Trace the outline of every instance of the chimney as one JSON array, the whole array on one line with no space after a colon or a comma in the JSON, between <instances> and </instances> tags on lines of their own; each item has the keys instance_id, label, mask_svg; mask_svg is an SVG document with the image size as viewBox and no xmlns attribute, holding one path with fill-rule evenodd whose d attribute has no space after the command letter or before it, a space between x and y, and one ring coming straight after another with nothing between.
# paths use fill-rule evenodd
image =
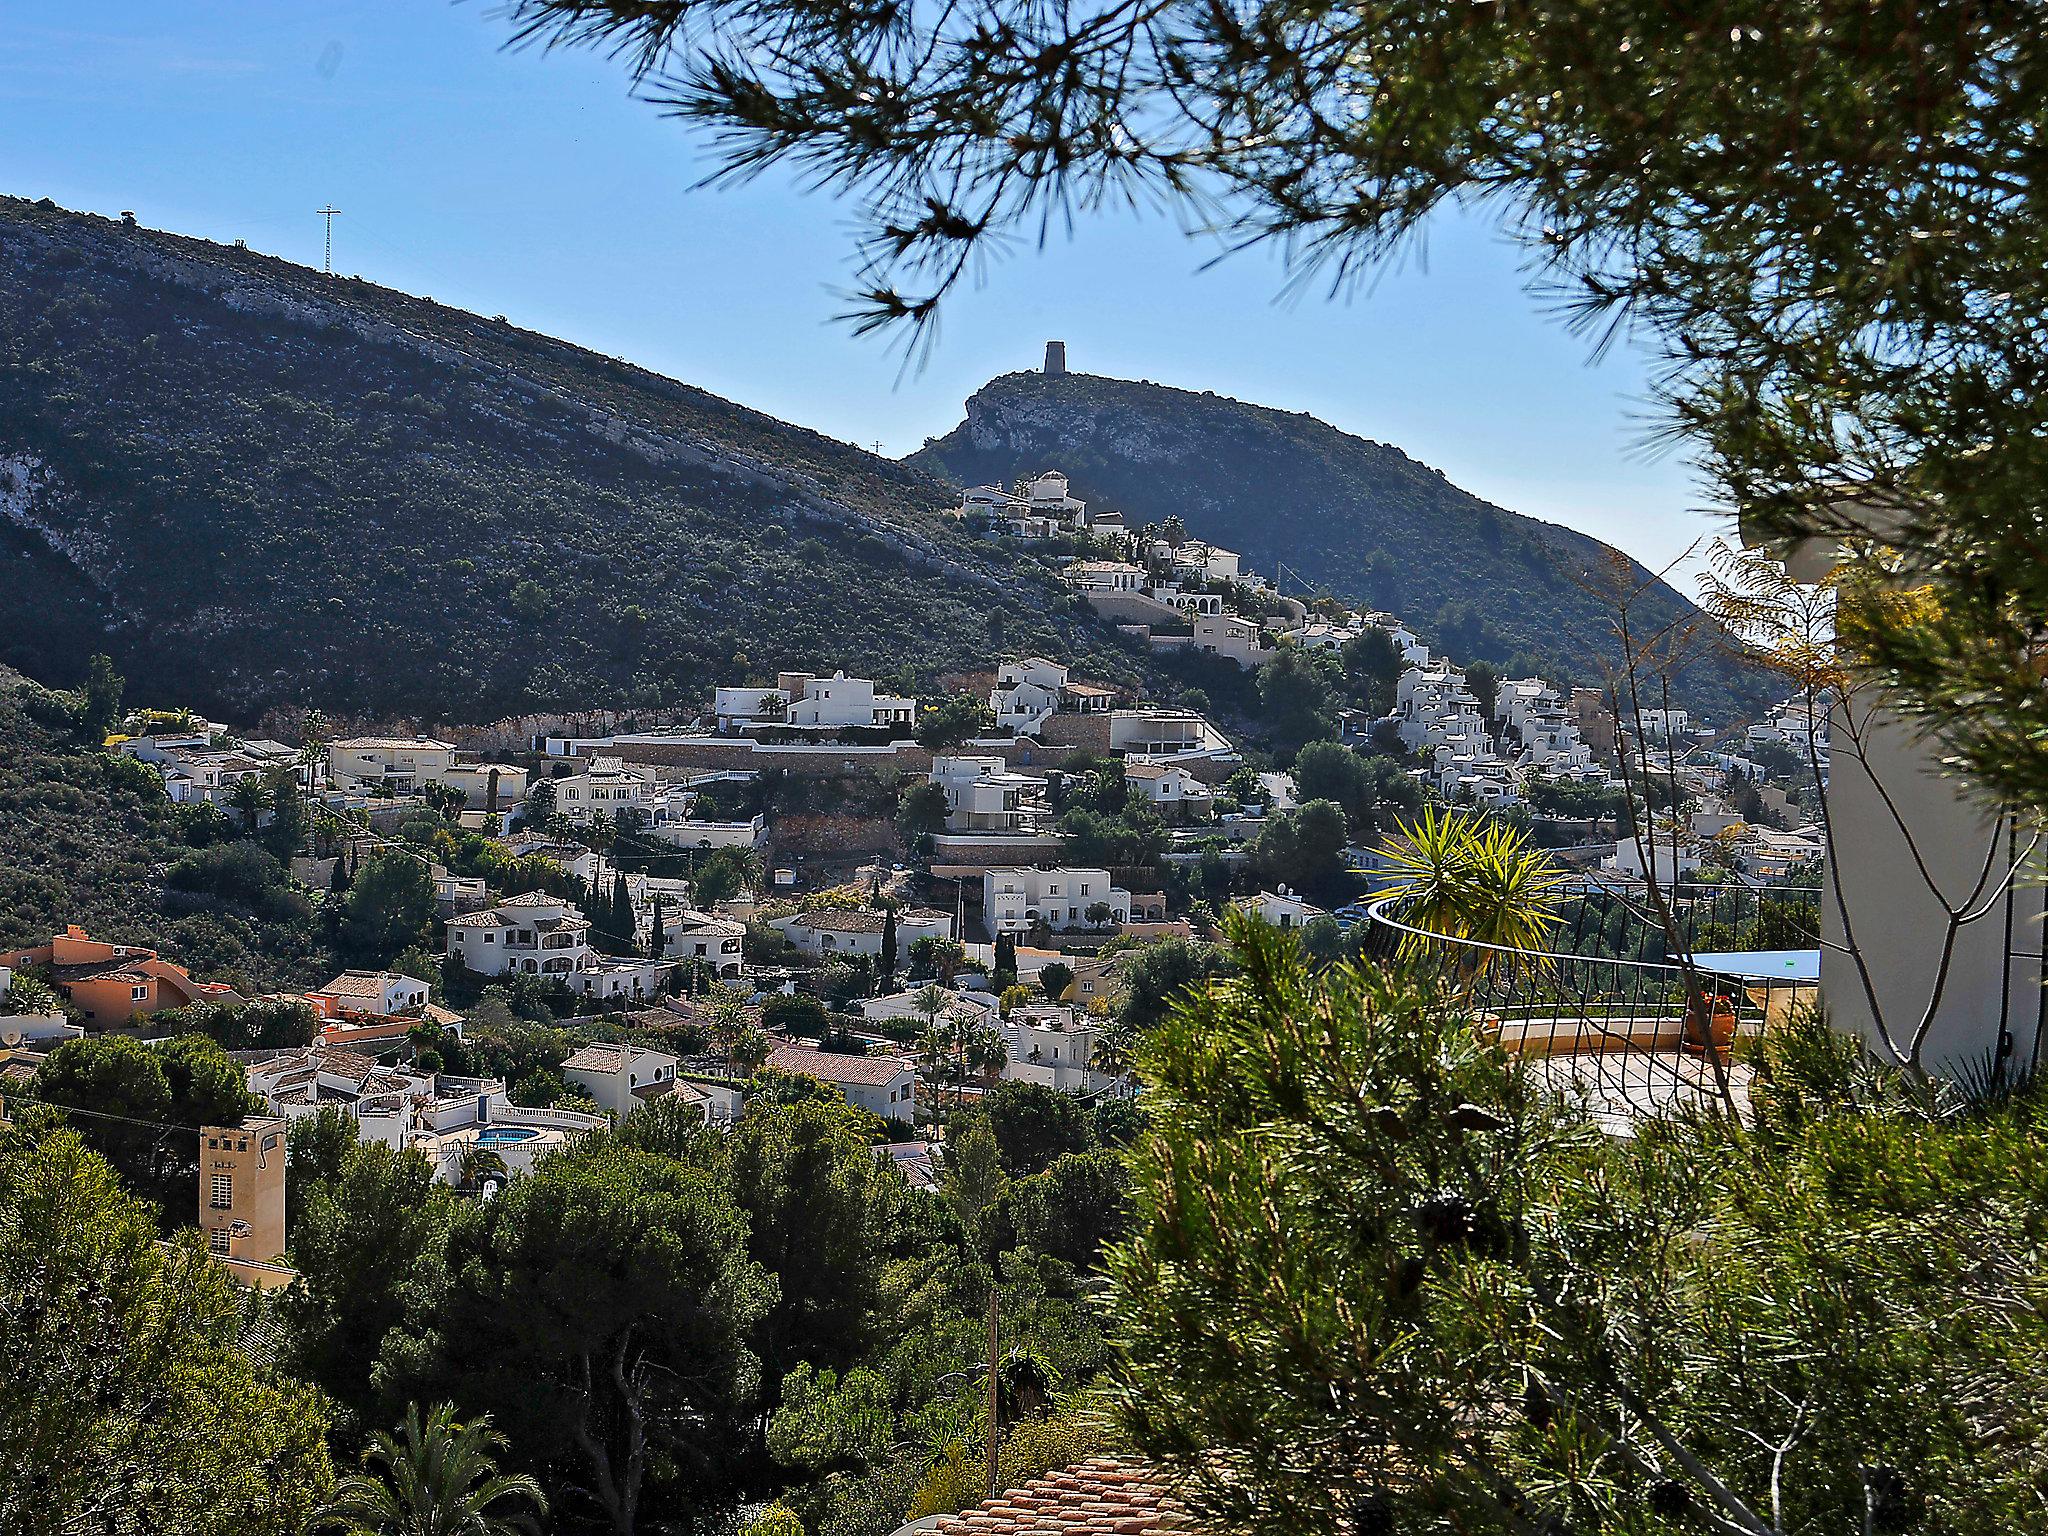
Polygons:
<instances>
[{"instance_id":1,"label":"chimney","mask_svg":"<svg viewBox=\"0 0 2048 1536\"><path fill-rule=\"evenodd\" d=\"M1043 373L1048 376L1062 376L1066 374L1066 344L1062 341L1048 341L1046 345Z\"/></svg>"}]
</instances>

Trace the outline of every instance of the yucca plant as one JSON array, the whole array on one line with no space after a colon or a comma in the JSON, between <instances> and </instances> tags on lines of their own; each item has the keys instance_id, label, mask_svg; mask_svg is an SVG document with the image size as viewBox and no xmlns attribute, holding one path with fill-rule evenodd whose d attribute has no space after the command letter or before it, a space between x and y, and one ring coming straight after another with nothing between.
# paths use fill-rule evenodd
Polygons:
<instances>
[{"instance_id":1,"label":"yucca plant","mask_svg":"<svg viewBox=\"0 0 2048 1536\"><path fill-rule=\"evenodd\" d=\"M1400 840L1389 850L1399 876L1389 892L1400 918L1413 927L1458 943L1441 944L1410 934L1403 942L1403 955L1432 954L1446 956L1467 991L1495 970L1510 969L1538 975L1549 967L1548 946L1564 876L1521 832L1496 818L1451 814L1431 804L1416 823L1399 826Z\"/></svg>"},{"instance_id":2,"label":"yucca plant","mask_svg":"<svg viewBox=\"0 0 2048 1536\"><path fill-rule=\"evenodd\" d=\"M371 1471L346 1477L337 1485L334 1499L313 1515L309 1531L336 1531L348 1536L518 1536L538 1530L537 1518L548 1508L541 1486L529 1475L500 1473L495 1457L508 1443L485 1415L465 1423L455 1421L453 1404L441 1403L430 1409L423 1423L417 1404L409 1405L398 1437L378 1431L364 1457ZM522 1501L532 1505L531 1511L507 1508Z\"/></svg>"}]
</instances>

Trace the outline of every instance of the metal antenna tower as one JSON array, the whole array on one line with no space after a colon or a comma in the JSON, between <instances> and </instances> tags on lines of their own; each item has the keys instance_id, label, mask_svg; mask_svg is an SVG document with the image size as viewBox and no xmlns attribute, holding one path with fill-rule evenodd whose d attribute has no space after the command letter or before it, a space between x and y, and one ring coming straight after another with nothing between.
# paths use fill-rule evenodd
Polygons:
<instances>
[{"instance_id":1,"label":"metal antenna tower","mask_svg":"<svg viewBox=\"0 0 2048 1536\"><path fill-rule=\"evenodd\" d=\"M328 275L332 275L332 218L343 211L329 204L316 212L325 219L325 236L323 260L323 270Z\"/></svg>"}]
</instances>

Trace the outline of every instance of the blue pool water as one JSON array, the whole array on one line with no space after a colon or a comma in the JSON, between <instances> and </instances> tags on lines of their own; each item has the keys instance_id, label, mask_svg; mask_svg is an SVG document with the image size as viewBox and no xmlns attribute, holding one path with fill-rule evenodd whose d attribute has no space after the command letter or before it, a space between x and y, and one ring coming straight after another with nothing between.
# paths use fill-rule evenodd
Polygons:
<instances>
[{"instance_id":1,"label":"blue pool water","mask_svg":"<svg viewBox=\"0 0 2048 1536\"><path fill-rule=\"evenodd\" d=\"M486 1126L479 1131L476 1143L480 1148L524 1142L535 1138L541 1134L538 1129L527 1127L503 1126Z\"/></svg>"}]
</instances>

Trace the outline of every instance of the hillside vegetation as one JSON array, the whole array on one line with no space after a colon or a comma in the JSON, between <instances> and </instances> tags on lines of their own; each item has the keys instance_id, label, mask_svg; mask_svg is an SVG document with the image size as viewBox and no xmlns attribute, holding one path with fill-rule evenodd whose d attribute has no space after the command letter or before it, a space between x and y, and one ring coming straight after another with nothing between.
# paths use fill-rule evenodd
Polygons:
<instances>
[{"instance_id":1,"label":"hillside vegetation","mask_svg":"<svg viewBox=\"0 0 2048 1536\"><path fill-rule=\"evenodd\" d=\"M203 850L224 850L228 819L209 806L174 806L154 768L89 748L69 728L36 718L33 707L45 690L0 666L0 949L29 946L76 922L100 939L156 947L203 979L228 979L255 991L287 984L316 985L332 974L333 958L305 896L288 888L276 862L246 843L233 867L236 880L212 880L207 891L168 888L162 874Z\"/></svg>"},{"instance_id":2,"label":"hillside vegetation","mask_svg":"<svg viewBox=\"0 0 2048 1536\"><path fill-rule=\"evenodd\" d=\"M0 572L32 600L0 603L0 658L50 682L72 682L93 650L110 651L137 691L249 720L270 705L312 701L331 711L480 721L532 708L689 702L709 683L835 663L893 681L986 661L993 647L1089 657L1102 675L1131 678L1137 662L1100 629L1075 621L1045 567L964 537L939 511L953 496L934 478L604 356L425 300L231 248L0 198Z\"/></svg>"},{"instance_id":3,"label":"hillside vegetation","mask_svg":"<svg viewBox=\"0 0 2048 1536\"><path fill-rule=\"evenodd\" d=\"M1132 526L1178 515L1193 534L1239 551L1268 577L1284 562L1291 592L1303 581L1402 616L1436 647L1460 662L1480 659L1593 685L1616 654L1608 610L1585 585L1608 569L1616 552L1595 538L1485 503L1394 447L1354 437L1311 416L1148 383L1094 376L1015 373L991 381L968 402L965 422L911 458L964 484L1002 483L1055 467L1070 475L1076 495L1120 508ZM1696 660L1675 683L1680 700L1721 720L1732 710L1754 708L1762 682L1725 654ZM1692 606L1661 582L1636 615L1655 627Z\"/></svg>"}]
</instances>

